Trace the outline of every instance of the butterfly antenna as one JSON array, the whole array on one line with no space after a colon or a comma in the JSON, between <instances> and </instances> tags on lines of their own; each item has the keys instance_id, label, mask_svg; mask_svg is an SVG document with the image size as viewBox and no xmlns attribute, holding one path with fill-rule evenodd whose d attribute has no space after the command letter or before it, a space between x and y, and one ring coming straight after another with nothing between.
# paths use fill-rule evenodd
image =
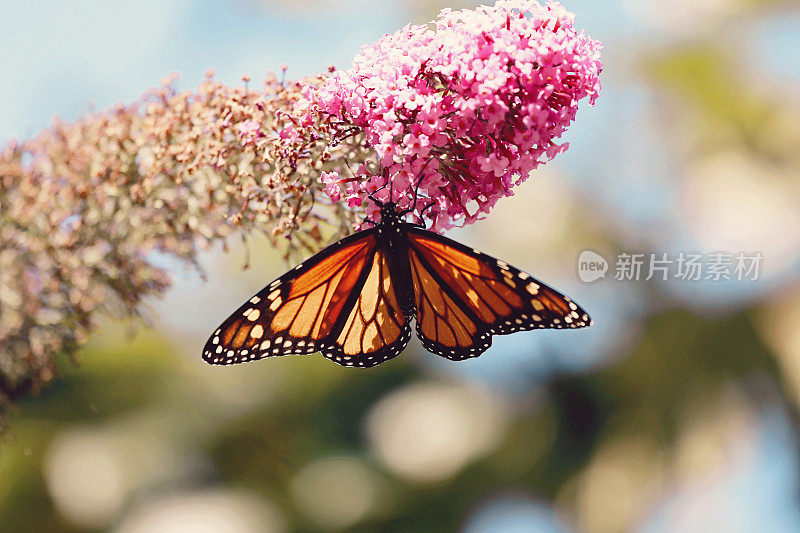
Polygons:
<instances>
[{"instance_id":1,"label":"butterfly antenna","mask_svg":"<svg viewBox=\"0 0 800 533\"><path fill-rule=\"evenodd\" d=\"M386 183L385 184L378 188L374 191L368 194L368 198L374 202L374 203L380 207L382 207L386 204L374 197L374 194L383 189L389 185L390 184Z\"/></svg>"},{"instance_id":2,"label":"butterfly antenna","mask_svg":"<svg viewBox=\"0 0 800 533\"><path fill-rule=\"evenodd\" d=\"M403 211L399 216L404 216L415 211L418 199L418 192L424 177L424 171L425 170L421 171L414 190L414 200L411 208Z\"/></svg>"},{"instance_id":3,"label":"butterfly antenna","mask_svg":"<svg viewBox=\"0 0 800 533\"><path fill-rule=\"evenodd\" d=\"M388 177L388 169L384 169L384 177L388 182L390 187L389 200L390 203L393 202L393 180L389 180Z\"/></svg>"},{"instance_id":4,"label":"butterfly antenna","mask_svg":"<svg viewBox=\"0 0 800 533\"><path fill-rule=\"evenodd\" d=\"M424 217L425 212L436 204L436 202L432 200L430 201L432 202L429 203L417 214L416 215L419 219L420 222L417 224L424 229L426 229L426 227Z\"/></svg>"},{"instance_id":5,"label":"butterfly antenna","mask_svg":"<svg viewBox=\"0 0 800 533\"><path fill-rule=\"evenodd\" d=\"M426 211L430 208L434 206L437 203L433 200L421 210L419 214L419 218L420 216L421 220L425 212Z\"/></svg>"},{"instance_id":6,"label":"butterfly antenna","mask_svg":"<svg viewBox=\"0 0 800 533\"><path fill-rule=\"evenodd\" d=\"M419 189L424 178L424 170L420 172L420 175L414 190L414 202L412 207L412 211L417 209L416 208L416 207L418 199L418 195Z\"/></svg>"},{"instance_id":7,"label":"butterfly antenna","mask_svg":"<svg viewBox=\"0 0 800 533\"><path fill-rule=\"evenodd\" d=\"M380 207L384 207L384 202L382 202L376 198L374 197L374 193L379 191L381 189L375 189L377 190L373 192L368 194L368 198Z\"/></svg>"},{"instance_id":8,"label":"butterfly antenna","mask_svg":"<svg viewBox=\"0 0 800 533\"><path fill-rule=\"evenodd\" d=\"M389 183L385 183L383 185L367 195L367 198L376 204L381 209L386 203L377 199L374 194L386 187ZM360 225L362 225L368 222L374 225L372 226L378 225L373 221L365 216ZM352 174L352 169L350 169L350 170Z\"/></svg>"}]
</instances>

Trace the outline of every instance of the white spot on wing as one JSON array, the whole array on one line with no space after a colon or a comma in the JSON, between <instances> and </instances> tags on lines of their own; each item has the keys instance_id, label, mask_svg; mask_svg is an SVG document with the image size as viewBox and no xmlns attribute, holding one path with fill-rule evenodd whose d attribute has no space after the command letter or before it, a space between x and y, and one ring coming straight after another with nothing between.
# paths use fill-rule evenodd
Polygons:
<instances>
[{"instance_id":1,"label":"white spot on wing","mask_svg":"<svg viewBox=\"0 0 800 533\"><path fill-rule=\"evenodd\" d=\"M275 311L281 304L282 303L282 299L278 296L271 304L268 308L272 311Z\"/></svg>"}]
</instances>

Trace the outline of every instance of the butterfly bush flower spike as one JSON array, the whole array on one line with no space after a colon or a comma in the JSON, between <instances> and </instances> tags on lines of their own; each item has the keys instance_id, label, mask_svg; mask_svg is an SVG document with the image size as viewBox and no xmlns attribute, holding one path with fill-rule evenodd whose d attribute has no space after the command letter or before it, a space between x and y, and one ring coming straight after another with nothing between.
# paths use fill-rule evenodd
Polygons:
<instances>
[{"instance_id":1,"label":"butterfly bush flower spike","mask_svg":"<svg viewBox=\"0 0 800 533\"><path fill-rule=\"evenodd\" d=\"M345 123L357 126L374 153L370 174L348 184L350 195L375 193L377 199L389 200L388 181L392 181L393 199L402 208L411 207L419 183L417 212L427 206L426 216L436 231L475 221L491 209L499 198L513 194L512 188L525 180L532 170L567 149L568 144L557 141L575 117L579 100L586 99L593 104L599 93L600 43L574 28L574 16L557 3L540 4L533 1L501 0L493 6L461 11L443 10L433 25L410 25L362 49L349 70L332 72L311 97L320 108ZM367 215L377 221L378 211L368 207Z\"/></svg>"},{"instance_id":2,"label":"butterfly bush flower spike","mask_svg":"<svg viewBox=\"0 0 800 533\"><path fill-rule=\"evenodd\" d=\"M305 89L320 82L316 78L285 83L270 74L258 90L221 84L210 71L195 91L176 91L172 77L131 104L88 115L70 124L58 120L34 138L0 147L0 378L0 430L2 434L4 408L10 400L22 398L57 378L56 355L72 355L98 325L98 315L110 311L117 316L140 316L142 302L169 289L172 277L161 265L164 256L197 267L200 250L224 241L236 227L243 236L257 229L294 256L318 249L323 243L320 223L342 228L352 224L353 213L339 205L337 178L356 149L330 121L330 116L308 108ZM313 200L327 193L335 203L324 213L312 213ZM330 174L326 181L319 178L323 164Z\"/></svg>"}]
</instances>

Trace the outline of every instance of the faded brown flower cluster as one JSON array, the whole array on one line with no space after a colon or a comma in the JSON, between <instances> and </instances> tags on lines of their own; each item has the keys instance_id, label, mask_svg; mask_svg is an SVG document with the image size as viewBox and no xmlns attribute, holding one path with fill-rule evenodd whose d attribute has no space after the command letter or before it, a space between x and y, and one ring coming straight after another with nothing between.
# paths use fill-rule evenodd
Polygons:
<instances>
[{"instance_id":1,"label":"faded brown flower cluster","mask_svg":"<svg viewBox=\"0 0 800 533\"><path fill-rule=\"evenodd\" d=\"M120 316L135 316L143 298L161 293L171 284L168 274L153 261L164 254L196 266L197 251L226 238L238 226L247 232L258 228L289 255L319 249L324 234L328 239L353 227L353 212L332 203L322 192L318 174L323 171L342 171L365 160L363 141L308 105L302 91L319 83L318 78L284 84L271 74L262 90L225 86L210 74L195 92L176 93L170 80L134 104L84 117L72 125L59 122L30 141L11 144L0 151L0 401L0 413L7 402L36 390L55 376L54 355L71 356L91 331L100 310Z\"/></svg>"}]
</instances>

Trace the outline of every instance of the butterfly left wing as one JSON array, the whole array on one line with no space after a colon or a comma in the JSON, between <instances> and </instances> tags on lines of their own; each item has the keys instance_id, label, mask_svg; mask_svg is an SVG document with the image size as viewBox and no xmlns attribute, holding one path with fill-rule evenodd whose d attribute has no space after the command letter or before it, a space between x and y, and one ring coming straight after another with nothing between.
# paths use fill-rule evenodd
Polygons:
<instances>
[{"instance_id":1,"label":"butterfly left wing","mask_svg":"<svg viewBox=\"0 0 800 533\"><path fill-rule=\"evenodd\" d=\"M333 335L341 315L348 313L353 291L364 284L364 272L375 252L377 240L373 230L367 230L347 237L328 247L273 282L246 302L221 325L208 340L203 351L203 359L212 364L234 364L273 356L291 354L309 354L321 349L324 340Z\"/></svg>"},{"instance_id":2,"label":"butterfly left wing","mask_svg":"<svg viewBox=\"0 0 800 533\"><path fill-rule=\"evenodd\" d=\"M326 357L343 366L370 367L395 357L406 347L412 333L409 322L400 309L384 249L378 243L374 230L370 229L350 236L327 248L264 288L236 311L218 328L208 341L203 351L203 358L211 364L234 364L274 356L293 354L309 354L319 351Z\"/></svg>"},{"instance_id":3,"label":"butterfly left wing","mask_svg":"<svg viewBox=\"0 0 800 533\"><path fill-rule=\"evenodd\" d=\"M491 335L542 328L578 328L590 325L591 321L587 313L570 299L525 273L499 260L432 232L414 227L408 229L409 253L417 307L417 333L426 349L453 360L459 360L480 355L491 345Z\"/></svg>"}]
</instances>

